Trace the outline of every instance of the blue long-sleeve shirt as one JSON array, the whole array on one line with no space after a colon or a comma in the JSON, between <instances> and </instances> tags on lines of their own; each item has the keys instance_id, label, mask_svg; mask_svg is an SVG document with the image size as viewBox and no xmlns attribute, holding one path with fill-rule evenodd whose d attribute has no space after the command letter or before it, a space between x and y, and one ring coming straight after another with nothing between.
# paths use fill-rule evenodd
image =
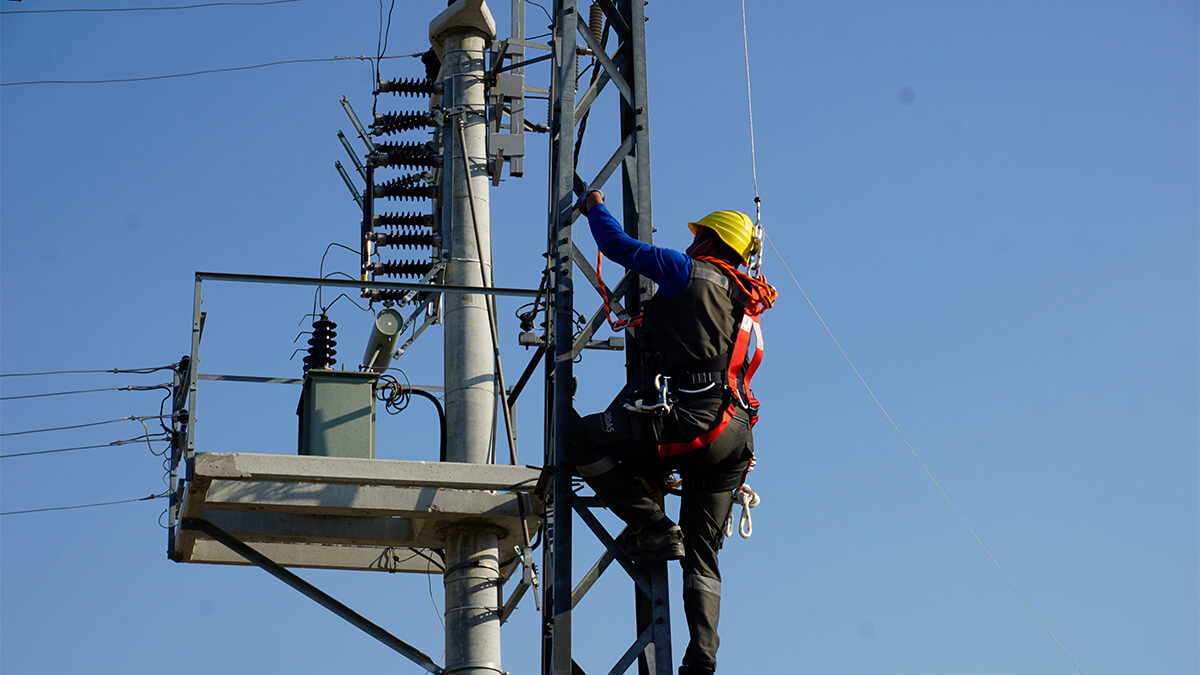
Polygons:
<instances>
[{"instance_id":1,"label":"blue long-sleeve shirt","mask_svg":"<svg viewBox=\"0 0 1200 675\"><path fill-rule=\"evenodd\" d=\"M644 243L626 234L620 224L603 203L589 208L586 214L592 235L601 253L611 260L656 282L659 287L658 293L665 299L673 297L682 291L689 283L692 269L692 258L679 251Z\"/></svg>"}]
</instances>

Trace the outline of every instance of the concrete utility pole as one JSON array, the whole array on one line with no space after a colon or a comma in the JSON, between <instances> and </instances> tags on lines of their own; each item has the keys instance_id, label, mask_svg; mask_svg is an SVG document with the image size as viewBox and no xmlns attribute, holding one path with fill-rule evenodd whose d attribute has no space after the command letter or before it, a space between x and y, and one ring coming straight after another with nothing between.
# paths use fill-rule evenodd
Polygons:
<instances>
[{"instance_id":1,"label":"concrete utility pole","mask_svg":"<svg viewBox=\"0 0 1200 675\"><path fill-rule=\"evenodd\" d=\"M442 58L442 102L446 115L440 132L444 146L442 221L450 245L445 282L452 285L492 285L486 137L485 50L496 35L495 22L483 0L459 0L432 21L429 30L431 43ZM479 464L493 462L492 450L495 436L497 393L489 308L484 294L463 294L444 297L444 345L447 429L446 460ZM466 521L446 533L445 572L446 674L491 675L502 672L500 653L499 562L498 533L493 526L472 524Z\"/></svg>"}]
</instances>

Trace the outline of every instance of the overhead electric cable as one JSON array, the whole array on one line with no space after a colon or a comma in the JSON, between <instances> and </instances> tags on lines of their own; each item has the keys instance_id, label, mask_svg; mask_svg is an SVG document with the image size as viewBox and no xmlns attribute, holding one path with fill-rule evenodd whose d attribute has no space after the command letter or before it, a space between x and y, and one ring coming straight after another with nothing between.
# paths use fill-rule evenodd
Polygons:
<instances>
[{"instance_id":1,"label":"overhead electric cable","mask_svg":"<svg viewBox=\"0 0 1200 675\"><path fill-rule=\"evenodd\" d=\"M125 445L153 441L164 441L169 440L169 436L165 435L159 435L152 437L145 436L134 438L115 441L105 444L101 444L44 450L12 453L4 454L0 454L0 459L28 456L42 455L88 449L115 447Z\"/></svg>"},{"instance_id":2,"label":"overhead electric cable","mask_svg":"<svg viewBox=\"0 0 1200 675\"><path fill-rule=\"evenodd\" d=\"M176 364L162 366L145 368L125 369L85 370L75 370L17 373L0 373L0 377L39 376L67 374L89 374L98 373L121 374L147 374L163 370L175 369Z\"/></svg>"},{"instance_id":3,"label":"overhead electric cable","mask_svg":"<svg viewBox=\"0 0 1200 675\"><path fill-rule=\"evenodd\" d=\"M358 56L335 56L324 58L298 59L284 60L245 66L207 69L195 71L162 75L138 77L89 80L42 80L11 82L0 83L0 87L30 85L58 84L63 85L124 83L170 79L215 73L242 71L289 64L347 61L371 61L376 57ZM381 57L385 59L408 58L419 57L421 53Z\"/></svg>"},{"instance_id":4,"label":"overhead electric cable","mask_svg":"<svg viewBox=\"0 0 1200 675\"><path fill-rule=\"evenodd\" d=\"M153 494L139 498L68 506L48 507L43 508L19 510L15 511L0 512L0 516L4 516L33 513L53 511L80 509L111 505L155 500L167 497L169 493L165 493Z\"/></svg>"},{"instance_id":5,"label":"overhead electric cable","mask_svg":"<svg viewBox=\"0 0 1200 675\"><path fill-rule=\"evenodd\" d=\"M274 5L299 2L303 0L266 0L255 2L217 2L176 6L145 7L107 8L71 8L28 10L2 10L0 14L33 14L56 13L77 13L86 12L90 13L156 11L182 10L223 6L257 6Z\"/></svg>"},{"instance_id":6,"label":"overhead electric cable","mask_svg":"<svg viewBox=\"0 0 1200 675\"><path fill-rule=\"evenodd\" d=\"M160 419L168 417L168 415L146 416L130 416L112 420L59 427L29 430L16 432L8 432L0 433L0 437L31 434L36 433L75 429L102 425L125 421L139 421L147 419Z\"/></svg>"},{"instance_id":7,"label":"overhead electric cable","mask_svg":"<svg viewBox=\"0 0 1200 675\"><path fill-rule=\"evenodd\" d=\"M78 390L21 395L5 396L0 397L0 401L37 398L100 392L115 391L146 391L160 389L170 389L170 383L156 385L132 386Z\"/></svg>"}]
</instances>

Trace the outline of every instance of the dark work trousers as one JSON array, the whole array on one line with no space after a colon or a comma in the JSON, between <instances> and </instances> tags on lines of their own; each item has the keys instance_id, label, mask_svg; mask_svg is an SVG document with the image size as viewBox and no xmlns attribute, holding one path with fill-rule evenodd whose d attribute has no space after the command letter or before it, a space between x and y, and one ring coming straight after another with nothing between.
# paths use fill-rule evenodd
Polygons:
<instances>
[{"instance_id":1,"label":"dark work trousers","mask_svg":"<svg viewBox=\"0 0 1200 675\"><path fill-rule=\"evenodd\" d=\"M686 555L682 562L684 611L691 638L681 664L692 673L715 672L721 587L718 554L724 540L724 526L733 504L733 490L740 485L754 449L748 414L740 409L716 440L700 449L659 460L652 416L625 411L621 395L606 411L579 419L566 434L566 450L578 472L612 511L634 529L664 525L669 520L656 498L639 478L658 486L668 470L677 469L683 481L679 523L683 532ZM669 441L689 440L707 429L701 425L715 422L723 408L722 398L682 401L674 406L657 438Z\"/></svg>"}]
</instances>

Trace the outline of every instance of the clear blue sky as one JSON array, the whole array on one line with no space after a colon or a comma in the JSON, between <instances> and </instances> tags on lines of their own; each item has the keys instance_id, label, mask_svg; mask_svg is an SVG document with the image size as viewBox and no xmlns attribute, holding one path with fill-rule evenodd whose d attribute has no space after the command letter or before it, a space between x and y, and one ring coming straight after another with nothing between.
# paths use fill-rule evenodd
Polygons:
<instances>
[{"instance_id":1,"label":"clear blue sky","mask_svg":"<svg viewBox=\"0 0 1200 675\"><path fill-rule=\"evenodd\" d=\"M764 268L782 296L766 320L768 360L755 383L764 408L757 434L755 537L726 545L721 673L966 675L1067 674L1077 671L963 526L861 385L785 270L787 264L909 442L1062 645L1088 675L1190 675L1199 671L1198 262L1198 9L1195 0L819 2L769 3L747 2L759 185L771 249ZM1 86L0 373L165 366L187 352L195 270L316 276L327 244L355 242L357 210L332 163L345 158L335 132L350 129L337 99L344 93L364 117L371 108L369 65L360 61L300 64L142 83ZM170 563L159 501L2 517L0 521L0 669L6 674L422 672L258 569ZM376 0L307 0L264 7L0 16L0 81L115 79L375 52L380 25ZM684 246L687 221L719 208L754 209L739 2L707 0L647 6L654 208L659 244ZM134 499L162 490L160 461L142 444L0 460L0 511ZM297 377L302 366L289 357L312 293L214 284L207 292L203 372ZM198 410L200 451L294 451L296 388L204 383ZM441 655L440 578L306 571L304 576L436 658ZM536 287L545 243L546 137L530 135L527 176L492 190L497 283ZM0 402L3 433L157 414L159 392L108 392ZM633 638L629 583L614 573L575 613L577 659L590 672L603 672ZM436 426L428 402L417 400L403 414L380 422L379 457L434 459ZM69 431L0 437L3 454L109 442L143 433L129 421ZM2 396L165 382L159 374L0 378ZM514 674L537 672L538 616L529 597L504 631L504 666ZM397 2L387 53L423 52L428 22L445 2ZM597 410L617 388L618 355L590 352L580 367L580 411ZM397 363L415 384L440 382L440 327ZM334 306L342 357L353 362L362 350L369 318L344 300ZM541 461L540 393L534 389L519 406L520 460ZM609 102L593 120L582 165L599 167L615 143ZM525 364L510 303L501 303L501 339L510 380ZM418 77L419 61L393 59L383 67L387 76ZM356 256L334 248L324 270L355 272ZM87 2L3 2L0 10L81 7ZM387 99L380 109L415 109L416 99ZM530 68L529 85L547 86L545 65ZM507 36L509 3L490 5ZM675 604L676 655L687 635ZM530 35L546 16L528 4Z\"/></svg>"}]
</instances>

